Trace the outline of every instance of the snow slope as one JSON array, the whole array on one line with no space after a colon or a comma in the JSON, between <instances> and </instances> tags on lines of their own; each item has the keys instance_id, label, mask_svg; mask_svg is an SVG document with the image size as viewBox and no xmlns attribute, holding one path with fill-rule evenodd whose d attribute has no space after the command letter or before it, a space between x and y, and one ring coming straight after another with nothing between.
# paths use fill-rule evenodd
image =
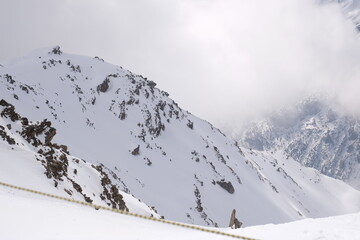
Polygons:
<instances>
[{"instance_id":1,"label":"snow slope","mask_svg":"<svg viewBox=\"0 0 360 240\"><path fill-rule=\"evenodd\" d=\"M45 137L52 131L52 127L45 127L42 132L33 130L32 126L40 127L43 124L34 123L23 117L18 116L7 103L2 100L0 103L0 140L0 181L10 184L64 197L122 210L129 211L149 216L160 217L155 211L132 196L118 189L101 170L101 165L96 166L88 163L81 159L69 155L62 145L59 146L51 141L45 144L39 140ZM33 135L32 139L26 138L30 135Z\"/></svg>"},{"instance_id":2,"label":"snow slope","mask_svg":"<svg viewBox=\"0 0 360 240\"><path fill-rule=\"evenodd\" d=\"M120 67L109 64L98 58L92 58L67 54L60 51L59 47L38 50L27 56L0 67L0 97L14 105L16 112L34 122L47 120L56 131L51 142L67 145L68 155L78 159L84 159L91 170L97 169L90 166L101 166L100 175L107 175L113 186L153 207L167 219L202 225L226 227L232 210L236 208L239 218L246 226L269 223L280 223L310 217L320 217L360 211L360 193L343 183L322 176L313 170L291 163L293 160L280 156L263 155L240 149L235 141L227 137L209 123L196 117L180 108L164 91L157 89L155 83ZM6 142L1 152L9 159L0 158L2 166L7 166L12 159L22 159L21 151ZM8 170L0 167L0 180L28 185L25 179L20 179L15 175L16 170L10 166ZM87 197L101 198L100 193L93 188L87 192L86 186L93 184L85 181L89 174L87 169L83 177L78 181ZM16 136L18 133L6 128L10 120L5 117L2 124L7 133ZM42 167L37 163L35 171L40 174ZM37 149L30 154L35 162ZM45 157L43 165L48 166L49 162ZM69 160L70 173L74 166ZM47 141L40 135L42 143ZM26 166L19 162L17 167ZM76 178L72 173L69 178ZM111 186L106 187L111 193Z\"/></svg>"},{"instance_id":3,"label":"snow slope","mask_svg":"<svg viewBox=\"0 0 360 240\"><path fill-rule=\"evenodd\" d=\"M96 211L91 208L36 196L26 193L10 190L6 188L0 187L0 200L1 212L0 223L2 227L0 231L0 239L14 240L17 239L50 239L54 240L73 239L81 240L100 239L113 239L115 238L128 239L206 239L214 237L209 234L162 224L119 214L100 210ZM230 239L227 237L215 237L215 239Z\"/></svg>"},{"instance_id":4,"label":"snow slope","mask_svg":"<svg viewBox=\"0 0 360 240\"><path fill-rule=\"evenodd\" d=\"M238 231L229 231L230 233L234 233L252 237L257 239L276 240L284 239L285 240L291 239L304 240L324 239L331 240L358 240L360 235L360 213L317 219L307 219L284 224L275 225L271 224L260 226L249 227Z\"/></svg>"},{"instance_id":5,"label":"snow slope","mask_svg":"<svg viewBox=\"0 0 360 240\"><path fill-rule=\"evenodd\" d=\"M0 238L10 240L26 239L30 240L53 239L70 239L87 240L120 238L129 240L136 239L171 239L175 240L192 239L220 239L224 240L232 238L182 228L104 211L96 211L91 208L42 197L6 188L0 186L0 200L1 212L0 223L2 227L0 231ZM352 240L359 239L360 233L360 213L319 219L307 219L290 223L276 225L272 224L249 227L235 230L227 229L215 229L233 234L259 239L280 240L296 239L300 240L321 239Z\"/></svg>"}]
</instances>

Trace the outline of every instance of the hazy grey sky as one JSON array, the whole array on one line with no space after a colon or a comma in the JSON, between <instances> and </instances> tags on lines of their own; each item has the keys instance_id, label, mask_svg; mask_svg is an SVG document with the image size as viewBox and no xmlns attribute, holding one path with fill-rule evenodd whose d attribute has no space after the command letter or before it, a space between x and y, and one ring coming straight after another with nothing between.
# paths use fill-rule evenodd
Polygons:
<instances>
[{"instance_id":1,"label":"hazy grey sky","mask_svg":"<svg viewBox=\"0 0 360 240\"><path fill-rule=\"evenodd\" d=\"M360 111L359 91L360 87L360 40L356 36L353 23L345 18L337 4L318 5L316 0L141 0L0 0L0 63L21 55L25 55L34 49L59 44L65 52L90 56L99 56L107 61L143 75L154 81L184 108L201 117L216 123L234 123L248 119L282 105L293 102L311 92L323 91L336 95L344 108Z\"/></svg>"}]
</instances>

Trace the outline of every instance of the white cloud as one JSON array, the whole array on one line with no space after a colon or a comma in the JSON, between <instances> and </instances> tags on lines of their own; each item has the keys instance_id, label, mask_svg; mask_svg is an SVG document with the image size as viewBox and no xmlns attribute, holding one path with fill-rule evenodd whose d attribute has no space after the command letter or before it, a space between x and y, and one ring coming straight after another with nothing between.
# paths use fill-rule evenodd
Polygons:
<instances>
[{"instance_id":1,"label":"white cloud","mask_svg":"<svg viewBox=\"0 0 360 240\"><path fill-rule=\"evenodd\" d=\"M285 103L291 103L311 92L323 91L336 95L345 108L353 111L360 108L360 103L357 91L360 87L360 75L358 64L360 53L360 42L355 36L354 27L351 21L346 19L337 5L333 4L320 5L311 0L277 0L273 1L249 0L149 0L145 1L129 0L81 0L73 1L37 0L33 1L1 0L0 27L3 36L0 47L0 61L28 52L35 48L58 44L67 52L93 56L97 55L112 63L117 64L148 77L157 82L159 87L169 92L182 106L195 114L214 122L240 122L266 112Z\"/></svg>"}]
</instances>

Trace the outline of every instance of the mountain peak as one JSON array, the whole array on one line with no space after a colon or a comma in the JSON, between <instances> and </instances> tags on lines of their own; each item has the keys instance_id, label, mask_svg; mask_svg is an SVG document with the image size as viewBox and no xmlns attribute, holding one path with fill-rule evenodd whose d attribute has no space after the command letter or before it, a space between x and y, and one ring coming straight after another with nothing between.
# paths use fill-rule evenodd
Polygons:
<instances>
[{"instance_id":1,"label":"mountain peak","mask_svg":"<svg viewBox=\"0 0 360 240\"><path fill-rule=\"evenodd\" d=\"M236 142L226 136L209 123L180 108L169 96L166 92L156 88L156 83L122 68L105 62L98 58L92 58L62 53L60 48L54 47L42 50L36 54L0 69L0 94L4 100L12 104L21 116L26 116L33 121L50 122L56 133L51 140L62 143L68 147L69 154L101 168L104 173L116 188L141 200L150 206L154 206L161 215L173 220L212 226L227 226L231 211L235 209L242 215L238 217L246 226L264 223L278 223L302 218L306 216L324 216L346 212L350 209L358 209L358 205L345 208L341 194L334 194L334 190L323 191L320 198L304 192L317 181L330 181L313 170L306 169L285 160L284 156L240 149ZM350 190L337 181L336 185L351 192L355 199L360 198L354 190ZM331 208L323 207L324 198L333 204ZM6 129L7 119L1 119L0 123ZM320 191L321 185L317 184L315 188ZM312 177L304 178L304 172ZM262 212L258 215L253 213L258 211ZM16 154L10 147L11 154ZM301 168L301 172L293 170ZM24 145L24 152L28 150Z\"/></svg>"},{"instance_id":2,"label":"mountain peak","mask_svg":"<svg viewBox=\"0 0 360 240\"><path fill-rule=\"evenodd\" d=\"M33 58L46 57L49 55L60 55L64 52L62 52L60 46L56 45L52 46L50 46L36 49L30 52L25 58Z\"/></svg>"}]
</instances>

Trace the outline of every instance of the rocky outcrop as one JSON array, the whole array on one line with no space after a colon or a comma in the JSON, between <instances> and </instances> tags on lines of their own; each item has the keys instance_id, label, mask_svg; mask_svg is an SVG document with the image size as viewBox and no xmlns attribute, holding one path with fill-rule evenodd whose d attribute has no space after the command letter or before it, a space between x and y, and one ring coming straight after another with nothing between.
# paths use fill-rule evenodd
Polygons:
<instances>
[{"instance_id":1,"label":"rocky outcrop","mask_svg":"<svg viewBox=\"0 0 360 240\"><path fill-rule=\"evenodd\" d=\"M36 159L41 162L45 170L46 177L54 180L54 187L58 187L60 182L69 181L75 191L81 194L86 202L91 203L94 201L85 194L80 184L70 177L69 168L69 156L68 147L65 145L61 145L51 142L56 134L56 129L51 126L51 122L46 119L39 122L32 122L16 113L15 107L3 99L0 102L0 116L8 120L21 128L17 132L28 144L37 150ZM100 174L100 181L103 188L103 192L100 197L110 206L125 211L129 211L118 188L112 183L107 174L103 171L102 166L93 166ZM18 144L14 138L10 137L4 126L0 125L0 137L11 145ZM69 189L64 189L64 191L70 195L72 195L73 191ZM10 123L6 125L8 131L13 130ZM73 174L77 175L77 169L74 169ZM75 162L80 163L77 159Z\"/></svg>"},{"instance_id":2,"label":"rocky outcrop","mask_svg":"<svg viewBox=\"0 0 360 240\"><path fill-rule=\"evenodd\" d=\"M14 139L15 138L10 137L6 132L5 129L6 128L0 125L0 137L5 141L11 145L14 145L16 143Z\"/></svg>"},{"instance_id":3,"label":"rocky outcrop","mask_svg":"<svg viewBox=\"0 0 360 240\"><path fill-rule=\"evenodd\" d=\"M134 149L132 150L131 154L135 156L138 155L139 155L140 151L140 145L139 145Z\"/></svg>"},{"instance_id":4,"label":"rocky outcrop","mask_svg":"<svg viewBox=\"0 0 360 240\"><path fill-rule=\"evenodd\" d=\"M107 204L113 208L118 209L124 211L129 211L129 210L125 203L123 199L123 197L119 192L119 190L116 185L113 184L108 175L103 169L104 165L93 165L91 166L95 169L100 173L101 177L101 184L103 188L103 191L101 195L100 194L101 199L107 202Z\"/></svg>"},{"instance_id":5,"label":"rocky outcrop","mask_svg":"<svg viewBox=\"0 0 360 240\"><path fill-rule=\"evenodd\" d=\"M19 120L21 118L20 115L15 112L15 107L7 102L3 99L1 99L0 102L0 106L2 106L4 107L1 112L0 115L2 117L8 118L13 122Z\"/></svg>"},{"instance_id":6,"label":"rocky outcrop","mask_svg":"<svg viewBox=\"0 0 360 240\"><path fill-rule=\"evenodd\" d=\"M56 46L51 50L52 51L48 53L50 54L61 55L62 53L61 49L60 51L60 46Z\"/></svg>"},{"instance_id":7,"label":"rocky outcrop","mask_svg":"<svg viewBox=\"0 0 360 240\"><path fill-rule=\"evenodd\" d=\"M52 127L51 126L51 122L46 119L38 123L23 125L23 130L22 128L21 134L24 138L26 140L34 146L37 147L40 145L44 144L46 146L51 146L51 142L53 138L56 134L56 129ZM44 143L40 140L38 136L43 134L44 136Z\"/></svg>"},{"instance_id":8,"label":"rocky outcrop","mask_svg":"<svg viewBox=\"0 0 360 240\"><path fill-rule=\"evenodd\" d=\"M232 194L236 191L235 190L231 182L229 181L225 181L225 179L223 179L221 180L216 182L216 183L229 193Z\"/></svg>"},{"instance_id":9,"label":"rocky outcrop","mask_svg":"<svg viewBox=\"0 0 360 240\"><path fill-rule=\"evenodd\" d=\"M97 90L98 94L100 92L105 93L109 88L110 79L108 78L106 78L102 83L97 86Z\"/></svg>"}]
</instances>

